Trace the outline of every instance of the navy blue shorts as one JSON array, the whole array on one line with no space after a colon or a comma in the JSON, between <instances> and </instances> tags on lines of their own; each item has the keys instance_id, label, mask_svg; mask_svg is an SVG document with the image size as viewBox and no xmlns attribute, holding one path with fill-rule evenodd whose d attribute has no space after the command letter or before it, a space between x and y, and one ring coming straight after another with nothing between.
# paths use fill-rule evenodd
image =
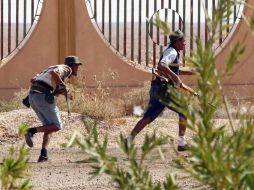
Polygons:
<instances>
[{"instance_id":1,"label":"navy blue shorts","mask_svg":"<svg viewBox=\"0 0 254 190\"><path fill-rule=\"evenodd\" d=\"M168 95L167 103L163 103L158 97L160 93L165 93L167 90L167 84L158 83L157 81L152 81L150 92L150 99L148 105L148 107L144 115L144 117L148 117L149 118L153 121L155 119L161 114L165 107L166 107L175 112L178 113L179 117L185 119L187 118L181 113L177 111L173 108L167 105L172 101Z\"/></svg>"}]
</instances>

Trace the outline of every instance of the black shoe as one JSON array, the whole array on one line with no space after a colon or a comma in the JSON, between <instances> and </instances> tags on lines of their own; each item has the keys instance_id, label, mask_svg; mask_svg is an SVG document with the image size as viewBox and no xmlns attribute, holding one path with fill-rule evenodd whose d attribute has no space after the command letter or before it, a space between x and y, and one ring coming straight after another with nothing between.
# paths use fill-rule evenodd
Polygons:
<instances>
[{"instance_id":1,"label":"black shoe","mask_svg":"<svg viewBox=\"0 0 254 190\"><path fill-rule=\"evenodd\" d=\"M41 153L39 157L38 162L43 162L48 160L47 151L47 149L46 148L42 148L41 151Z\"/></svg>"},{"instance_id":2,"label":"black shoe","mask_svg":"<svg viewBox=\"0 0 254 190\"><path fill-rule=\"evenodd\" d=\"M178 145L177 150L180 151L186 151L187 149L187 145L181 146Z\"/></svg>"},{"instance_id":3,"label":"black shoe","mask_svg":"<svg viewBox=\"0 0 254 190\"><path fill-rule=\"evenodd\" d=\"M43 155L40 155L38 161L39 162L44 162L48 160L48 157Z\"/></svg>"},{"instance_id":4,"label":"black shoe","mask_svg":"<svg viewBox=\"0 0 254 190\"><path fill-rule=\"evenodd\" d=\"M33 135L30 130L30 128L25 135L25 140L27 144L29 147L33 147L33 140L32 139Z\"/></svg>"}]
</instances>

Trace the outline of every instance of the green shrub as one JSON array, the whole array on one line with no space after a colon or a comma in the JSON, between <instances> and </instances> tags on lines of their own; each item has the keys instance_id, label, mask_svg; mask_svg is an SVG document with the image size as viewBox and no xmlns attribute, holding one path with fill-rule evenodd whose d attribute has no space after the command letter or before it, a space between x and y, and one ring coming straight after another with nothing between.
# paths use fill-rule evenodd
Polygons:
<instances>
[{"instance_id":1,"label":"green shrub","mask_svg":"<svg viewBox=\"0 0 254 190\"><path fill-rule=\"evenodd\" d=\"M254 127L254 120L249 114L239 115L240 121L236 127L234 120L233 121L227 98L224 93L221 81L225 77L229 75L237 62L244 51L244 44L239 42L231 46L228 59L224 68L220 68L220 74L217 70L215 63L215 54L213 48L214 40L220 35L216 31L222 19L226 18L231 11L227 8L237 1L219 1L212 20L207 19L210 27L210 37L208 41L205 45L199 40L196 41L197 45L197 51L193 52L193 56L187 60L197 69L197 83L200 96L198 97L199 107L193 107L190 103L192 97L180 96L175 95L176 104L173 105L185 114L188 119L187 127L194 132L195 136L189 148L190 155L186 158L182 158L177 161L180 167L201 183L208 186L212 189L253 189L254 174L254 163L250 160L254 155L253 135ZM210 103L218 107L223 106L227 112L228 125L216 126L213 119L216 109L208 104ZM178 104L183 105L182 108L176 107Z\"/></svg>"},{"instance_id":2,"label":"green shrub","mask_svg":"<svg viewBox=\"0 0 254 190\"><path fill-rule=\"evenodd\" d=\"M74 133L68 144L66 146L68 147L78 145L82 150L90 155L89 161L95 164L91 166L93 168L92 175L99 175L104 173L111 176L112 180L117 184L119 189L131 190L135 189L152 190L161 190L159 189L171 190L178 189L175 179L174 175L169 175L163 183L158 182L156 183L152 182L152 178L146 164L144 164L144 161L149 155L153 150L157 149L162 158L164 156L162 151L161 146L168 142L168 136L159 135L161 136L159 137L154 134L150 137L146 136L139 156L137 147L133 143L129 144L126 140L123 135L120 135L120 139L118 144L120 149L124 153L128 160L128 163L124 164L119 158L110 155L108 151L108 142L107 135L101 142L98 137L98 133L96 129L97 124L89 122L84 122L88 132L87 136L84 136L78 132Z\"/></svg>"},{"instance_id":3,"label":"green shrub","mask_svg":"<svg viewBox=\"0 0 254 190\"><path fill-rule=\"evenodd\" d=\"M7 157L3 158L2 163L0 166L0 185L2 190L27 190L31 189L28 171L27 160L28 162L27 154L28 156L29 149L24 145L19 148L15 148L12 146L9 151L9 153ZM25 133L27 129L27 125L26 124L22 124L19 131L20 135L24 134Z\"/></svg>"}]
</instances>

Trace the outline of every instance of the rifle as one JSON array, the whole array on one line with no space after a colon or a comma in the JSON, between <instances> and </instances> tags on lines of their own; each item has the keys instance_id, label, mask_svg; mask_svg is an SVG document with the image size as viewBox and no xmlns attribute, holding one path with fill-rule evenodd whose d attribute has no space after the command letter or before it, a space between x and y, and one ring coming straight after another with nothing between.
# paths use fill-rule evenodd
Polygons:
<instances>
[{"instance_id":1,"label":"rifle","mask_svg":"<svg viewBox=\"0 0 254 190\"><path fill-rule=\"evenodd\" d=\"M163 80L163 81L176 83L171 77L170 79L164 76L166 75L161 71L157 69L153 68L152 69L152 74L156 76L157 77L158 77ZM175 85L178 86L184 90L195 96L199 96L197 92L196 92L190 87L183 83L178 84L180 85Z\"/></svg>"},{"instance_id":2,"label":"rifle","mask_svg":"<svg viewBox=\"0 0 254 190\"><path fill-rule=\"evenodd\" d=\"M68 117L70 117L71 113L70 108L70 104L69 100L68 91L65 85L60 85L62 84L58 85L54 93L54 95L58 96L59 94L63 94L65 97L67 105Z\"/></svg>"},{"instance_id":3,"label":"rifle","mask_svg":"<svg viewBox=\"0 0 254 190\"><path fill-rule=\"evenodd\" d=\"M166 75L161 71L157 69L153 68L152 69L152 74L157 77L159 77L162 81L166 81L167 83L170 82L176 83L172 78L168 78L164 76ZM180 85L175 85L178 86L184 90L197 97L200 96L197 92L190 87L183 83L178 84ZM214 108L216 108L213 104L209 103L208 104Z\"/></svg>"},{"instance_id":4,"label":"rifle","mask_svg":"<svg viewBox=\"0 0 254 190\"><path fill-rule=\"evenodd\" d=\"M67 105L68 117L70 117L71 116L70 105L68 93L67 89L65 88L64 94L66 101Z\"/></svg>"}]
</instances>

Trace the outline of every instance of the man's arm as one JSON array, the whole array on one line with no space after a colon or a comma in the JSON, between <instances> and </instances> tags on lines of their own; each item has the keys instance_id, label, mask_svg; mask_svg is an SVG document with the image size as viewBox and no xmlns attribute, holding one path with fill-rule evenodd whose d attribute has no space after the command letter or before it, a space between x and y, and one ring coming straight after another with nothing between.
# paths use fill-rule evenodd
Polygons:
<instances>
[{"instance_id":1,"label":"man's arm","mask_svg":"<svg viewBox=\"0 0 254 190\"><path fill-rule=\"evenodd\" d=\"M181 88L186 91L195 96L199 96L199 94L190 87L186 85L183 83L181 83L180 88Z\"/></svg>"},{"instance_id":2,"label":"man's arm","mask_svg":"<svg viewBox=\"0 0 254 190\"><path fill-rule=\"evenodd\" d=\"M196 74L196 70L193 68L186 68L188 69L184 68L186 69L180 68L179 70L179 74L182 75L195 75Z\"/></svg>"},{"instance_id":3,"label":"man's arm","mask_svg":"<svg viewBox=\"0 0 254 190\"><path fill-rule=\"evenodd\" d=\"M163 74L160 70L153 68L152 70L152 74L157 77L158 77L167 82L171 81L170 80L170 78L169 80L166 76L165 78L164 72ZM195 96L199 96L197 92L196 92L190 87L183 83L180 83L179 87Z\"/></svg>"},{"instance_id":4,"label":"man's arm","mask_svg":"<svg viewBox=\"0 0 254 190\"><path fill-rule=\"evenodd\" d=\"M160 62L161 63L158 63L157 69L161 71L165 76L166 77L170 80L172 80L178 84L181 84L182 82L180 78L165 64Z\"/></svg>"},{"instance_id":5,"label":"man's arm","mask_svg":"<svg viewBox=\"0 0 254 190\"><path fill-rule=\"evenodd\" d=\"M57 85L57 86L54 92L53 91L53 95L57 96L60 95L65 95L66 94L68 90L66 86L61 85Z\"/></svg>"},{"instance_id":6,"label":"man's arm","mask_svg":"<svg viewBox=\"0 0 254 190\"><path fill-rule=\"evenodd\" d=\"M50 73L52 77L52 81L53 79L57 85L55 91L54 89L53 95L57 96L60 95L65 95L65 94L67 90L66 84L65 83L61 78L58 73L53 70Z\"/></svg>"},{"instance_id":7,"label":"man's arm","mask_svg":"<svg viewBox=\"0 0 254 190\"><path fill-rule=\"evenodd\" d=\"M61 78L56 72L52 70L50 73L52 77L52 78L56 83L57 85L66 86L64 82Z\"/></svg>"}]
</instances>

